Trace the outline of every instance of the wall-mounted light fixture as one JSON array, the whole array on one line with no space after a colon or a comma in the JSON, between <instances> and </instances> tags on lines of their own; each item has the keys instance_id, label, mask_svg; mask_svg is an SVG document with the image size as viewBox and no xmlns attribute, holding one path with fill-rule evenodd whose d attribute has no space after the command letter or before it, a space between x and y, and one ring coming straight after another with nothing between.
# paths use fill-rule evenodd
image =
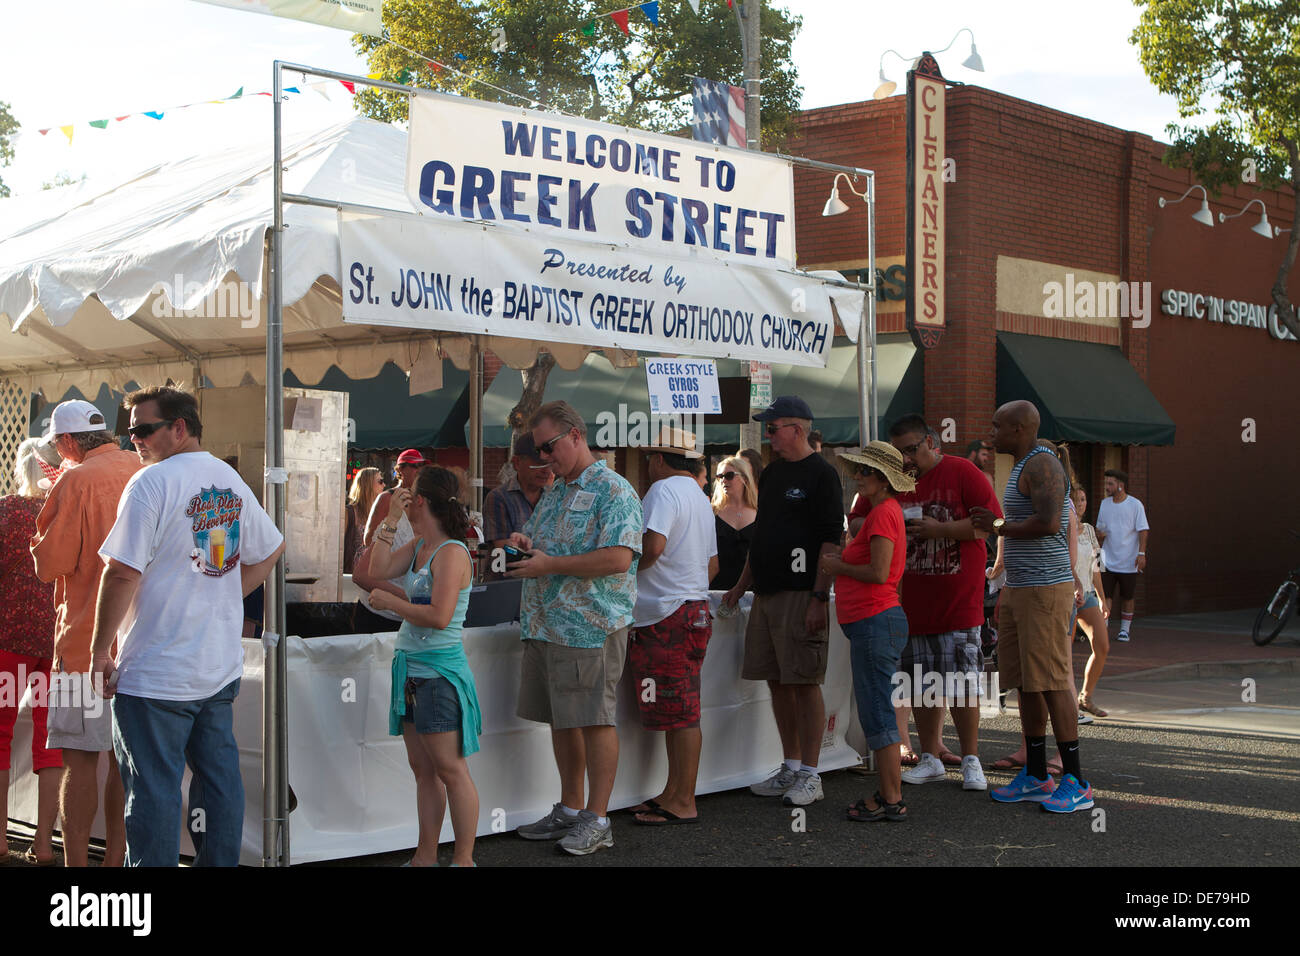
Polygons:
<instances>
[{"instance_id":1,"label":"wall-mounted light fixture","mask_svg":"<svg viewBox=\"0 0 1300 956\"><path fill-rule=\"evenodd\" d=\"M1199 190L1203 196L1201 208L1191 216L1196 221L1210 227L1214 226L1214 219L1208 204L1208 195L1204 187L1199 184L1194 184L1176 200L1167 200L1163 197L1159 197L1158 202L1159 207L1163 209L1168 205L1176 204L1184 200L1192 191Z\"/></svg>"},{"instance_id":2,"label":"wall-mounted light fixture","mask_svg":"<svg viewBox=\"0 0 1300 956\"><path fill-rule=\"evenodd\" d=\"M962 62L962 66L973 71L984 72L984 64L977 50L972 31L966 27L962 27L954 36L948 45L938 51L934 51L935 55L945 52L952 47L958 37L964 32L971 35L970 55ZM916 57L905 57L891 49L882 53L879 63L879 73L880 85L873 94L873 98L882 99L893 95L898 85L887 78L883 71L883 61L886 55L891 53L901 59L910 60L915 64Z\"/></svg>"},{"instance_id":3,"label":"wall-mounted light fixture","mask_svg":"<svg viewBox=\"0 0 1300 956\"><path fill-rule=\"evenodd\" d=\"M1236 214L1229 215L1219 212L1218 219L1220 223L1242 216L1254 203L1259 203L1261 207L1261 217L1259 222L1252 227L1252 231L1265 238L1271 240L1274 236L1273 229L1267 217L1266 207L1262 200L1257 198L1250 201Z\"/></svg>"}]
</instances>

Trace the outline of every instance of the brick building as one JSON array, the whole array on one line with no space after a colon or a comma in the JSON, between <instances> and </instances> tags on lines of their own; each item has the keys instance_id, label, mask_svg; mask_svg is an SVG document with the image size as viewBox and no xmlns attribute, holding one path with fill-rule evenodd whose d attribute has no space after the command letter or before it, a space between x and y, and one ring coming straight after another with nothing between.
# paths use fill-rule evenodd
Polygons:
<instances>
[{"instance_id":1,"label":"brick building","mask_svg":"<svg viewBox=\"0 0 1300 956\"><path fill-rule=\"evenodd\" d=\"M1164 145L1143 134L1128 132L976 87L959 86L946 93L946 158L955 161L955 178L946 183L946 329L940 345L924 354L924 415L934 424L951 418L958 454L968 440L987 436L992 412L1001 401L1030 397L1044 412L1044 437L1068 440L1089 496L1088 520L1094 520L1107 466L1128 470L1132 493L1145 503L1151 525L1148 571L1138 592L1140 614L1262 605L1300 548L1286 529L1300 529L1300 505L1288 499L1300 458L1300 430L1286 405L1300 360L1300 343L1271 335L1266 315L1286 236L1269 241L1252 232L1259 210L1220 225L1217 213L1236 214L1250 199L1262 198L1274 223L1290 223L1292 197L1245 184L1210 201L1215 227L1192 220L1201 196L1161 209L1157 198L1177 199L1194 181L1189 172L1163 166ZM905 333L906 135L905 96L805 111L790 153L876 171L877 268L884 281L877 305L882 340ZM822 218L831 178L822 172L795 169L798 263L804 269L835 269L851 274L866 267L867 235L863 211ZM1134 301L1086 304L1071 291L1137 282ZM1292 297L1300 297L1300 277L1292 275ZM1011 462L1001 461L999 489Z\"/></svg>"}]
</instances>

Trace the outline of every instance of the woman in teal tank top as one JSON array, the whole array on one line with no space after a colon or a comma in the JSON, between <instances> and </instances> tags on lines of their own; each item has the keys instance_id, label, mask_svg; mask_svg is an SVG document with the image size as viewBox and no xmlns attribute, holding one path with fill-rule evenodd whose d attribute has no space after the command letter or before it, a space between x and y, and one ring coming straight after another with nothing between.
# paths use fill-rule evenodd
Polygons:
<instances>
[{"instance_id":1,"label":"woman in teal tank top","mask_svg":"<svg viewBox=\"0 0 1300 956\"><path fill-rule=\"evenodd\" d=\"M390 735L402 735L416 780L419 841L410 866L437 866L438 843L445 810L449 804L455 839L453 866L471 866L480 801L465 758L477 751L482 722L473 678L460 640L472 583L472 564L464 540L470 526L467 511L457 498L458 485L455 476L444 468L426 467L420 472L411 491L399 488L393 494L388 516L378 530L371 556L371 570L383 579L403 575L406 601L378 588L371 595L374 608L395 611L403 619L394 651L390 713ZM394 529L405 511L417 538L392 552Z\"/></svg>"}]
</instances>

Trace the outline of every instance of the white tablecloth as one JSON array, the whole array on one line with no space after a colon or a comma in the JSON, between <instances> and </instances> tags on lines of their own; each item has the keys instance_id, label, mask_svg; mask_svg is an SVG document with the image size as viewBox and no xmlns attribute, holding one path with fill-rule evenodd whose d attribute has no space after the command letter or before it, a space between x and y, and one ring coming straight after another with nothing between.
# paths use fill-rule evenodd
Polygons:
<instances>
[{"instance_id":1,"label":"white tablecloth","mask_svg":"<svg viewBox=\"0 0 1300 956\"><path fill-rule=\"evenodd\" d=\"M299 805L290 817L293 862L343 858L413 847L417 840L415 787L402 740L387 735L393 633L287 640L289 715L288 773ZM481 750L468 761L480 795L479 835L504 832L544 816L560 794L548 727L515 717L521 649L518 625L466 630L464 641L483 712ZM779 763L781 752L766 683L740 680L745 613L716 621L702 672L702 752L697 789L700 794L736 788L764 778ZM245 641L245 673L235 707L235 731L247 795L241 861L254 866L262 861L261 747L263 652L260 642ZM630 806L659 792L667 774L662 734L641 729L631 675L625 673L619 696L620 761L610 809ZM818 768L830 771L859 763L859 754L844 740L852 715L848 644L835 622L832 607L829 664L824 687L828 723ZM9 815L18 820L35 820L36 778L30 771L31 722L24 703L14 733ZM449 819L444 822L442 839L452 839ZM102 837L102 810L93 833ZM183 835L183 852L192 852Z\"/></svg>"}]
</instances>

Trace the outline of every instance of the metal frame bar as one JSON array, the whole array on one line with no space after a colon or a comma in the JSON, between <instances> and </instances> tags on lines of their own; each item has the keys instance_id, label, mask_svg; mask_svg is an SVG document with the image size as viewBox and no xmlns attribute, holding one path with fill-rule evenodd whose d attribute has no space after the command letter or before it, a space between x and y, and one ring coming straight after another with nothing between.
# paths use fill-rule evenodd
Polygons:
<instances>
[{"instance_id":1,"label":"metal frame bar","mask_svg":"<svg viewBox=\"0 0 1300 956\"><path fill-rule=\"evenodd\" d=\"M402 211L284 192L282 138L283 72L337 80L405 94L416 92L412 87L275 59L273 66L273 224L268 242L270 279L266 327L266 500L277 527L284 531L286 510L284 472L283 421L283 294L282 281L285 204L294 204L388 214ZM265 659L263 698L263 866L288 866L290 862L288 811L286 678L284 557L280 558L266 584ZM858 342L860 389L860 435L876 436L876 316L874 171L781 154L767 154L799 166L867 178L869 283L814 277L829 285L867 292ZM481 377L481 353L476 336L471 355L471 377ZM481 470L481 437L472 436L471 468Z\"/></svg>"}]
</instances>

